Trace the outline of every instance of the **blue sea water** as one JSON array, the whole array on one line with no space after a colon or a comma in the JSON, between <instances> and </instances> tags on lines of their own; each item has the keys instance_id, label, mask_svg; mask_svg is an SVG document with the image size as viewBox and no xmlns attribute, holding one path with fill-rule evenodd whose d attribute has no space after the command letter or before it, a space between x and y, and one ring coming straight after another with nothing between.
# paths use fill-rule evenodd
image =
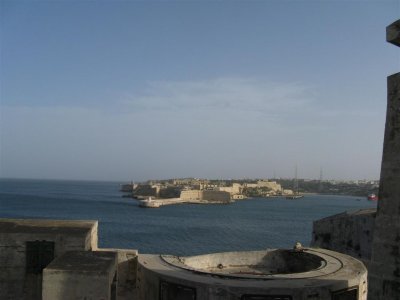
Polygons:
<instances>
[{"instance_id":1,"label":"blue sea water","mask_svg":"<svg viewBox=\"0 0 400 300\"><path fill-rule=\"evenodd\" d=\"M90 219L99 221L99 247L131 248L138 249L140 253L159 253L181 255L190 255L215 252L242 250L255 250L269 248L291 248L297 240L308 246L311 239L312 221L345 211L376 207L376 203L368 201L364 198L347 196L309 195L297 200L287 200L283 198L257 198L238 201L230 205L174 205L153 209L140 208L135 200L121 197L119 190L119 183L110 182L28 180L0 179L0 218Z\"/></svg>"}]
</instances>

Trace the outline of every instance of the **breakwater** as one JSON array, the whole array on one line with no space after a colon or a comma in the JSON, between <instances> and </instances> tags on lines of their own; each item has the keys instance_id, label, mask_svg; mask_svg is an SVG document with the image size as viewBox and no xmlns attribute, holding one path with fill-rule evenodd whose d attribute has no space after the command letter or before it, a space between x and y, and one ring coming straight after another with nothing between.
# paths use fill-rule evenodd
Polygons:
<instances>
[{"instance_id":1,"label":"breakwater","mask_svg":"<svg viewBox=\"0 0 400 300\"><path fill-rule=\"evenodd\" d=\"M158 208L164 206L170 205L185 204L226 204L231 203L234 201L224 202L208 200L186 199L177 198L163 199L153 199L150 197L147 199L141 200L137 200L139 201L139 205L140 207L149 208Z\"/></svg>"}]
</instances>

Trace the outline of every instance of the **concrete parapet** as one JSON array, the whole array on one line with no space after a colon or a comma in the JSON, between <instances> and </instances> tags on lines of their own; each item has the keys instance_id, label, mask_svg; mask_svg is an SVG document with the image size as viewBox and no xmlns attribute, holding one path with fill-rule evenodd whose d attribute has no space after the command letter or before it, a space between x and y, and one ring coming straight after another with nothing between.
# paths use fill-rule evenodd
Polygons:
<instances>
[{"instance_id":1,"label":"concrete parapet","mask_svg":"<svg viewBox=\"0 0 400 300\"><path fill-rule=\"evenodd\" d=\"M339 299L366 300L367 294L367 272L363 264L350 256L327 250L306 248L301 251L271 249L263 251L233 252L218 253L191 257L183 257L152 255L139 255L138 276L140 280L138 286L139 300L160 300L193 299L200 300L255 299L306 300Z\"/></svg>"},{"instance_id":2,"label":"concrete parapet","mask_svg":"<svg viewBox=\"0 0 400 300\"><path fill-rule=\"evenodd\" d=\"M117 290L117 294L119 299L134 299L136 290L137 268L138 250L128 249L102 248L97 250L100 251L111 252L116 253L117 257L117 269L118 275Z\"/></svg>"},{"instance_id":3,"label":"concrete parapet","mask_svg":"<svg viewBox=\"0 0 400 300\"><path fill-rule=\"evenodd\" d=\"M64 300L99 299L108 300L117 299L116 294L117 270L117 255L115 252L93 251L70 251L56 259L45 268L43 272L42 300Z\"/></svg>"},{"instance_id":4,"label":"concrete parapet","mask_svg":"<svg viewBox=\"0 0 400 300\"><path fill-rule=\"evenodd\" d=\"M346 212L331 216L313 222L313 233L311 245L313 247L318 247L328 249L347 254L360 259L361 259L367 266L371 258L373 234L374 230L376 213L376 209L364 209L350 212Z\"/></svg>"}]
</instances>

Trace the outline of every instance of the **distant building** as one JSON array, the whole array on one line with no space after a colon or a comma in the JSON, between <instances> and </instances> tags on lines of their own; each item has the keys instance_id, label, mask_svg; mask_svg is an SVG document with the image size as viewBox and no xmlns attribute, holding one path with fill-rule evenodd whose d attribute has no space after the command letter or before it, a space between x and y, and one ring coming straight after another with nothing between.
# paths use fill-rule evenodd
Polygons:
<instances>
[{"instance_id":1,"label":"distant building","mask_svg":"<svg viewBox=\"0 0 400 300\"><path fill-rule=\"evenodd\" d=\"M244 186L248 188L256 188L259 186L255 183L245 183Z\"/></svg>"},{"instance_id":2,"label":"distant building","mask_svg":"<svg viewBox=\"0 0 400 300\"><path fill-rule=\"evenodd\" d=\"M283 189L282 192L284 195L293 195L294 194L293 190L289 189Z\"/></svg>"},{"instance_id":3,"label":"distant building","mask_svg":"<svg viewBox=\"0 0 400 300\"><path fill-rule=\"evenodd\" d=\"M201 190L186 190L181 192L180 198L183 200L206 200L210 201L227 203L231 201L231 197L230 193L223 191Z\"/></svg>"},{"instance_id":4,"label":"distant building","mask_svg":"<svg viewBox=\"0 0 400 300\"><path fill-rule=\"evenodd\" d=\"M282 189L281 185L274 181L261 180L257 182L257 187L264 187L269 189L274 192L278 192L282 190Z\"/></svg>"},{"instance_id":5,"label":"distant building","mask_svg":"<svg viewBox=\"0 0 400 300\"><path fill-rule=\"evenodd\" d=\"M173 182L174 185L205 185L209 183L209 180L205 179L189 178L184 178L182 179L174 179Z\"/></svg>"},{"instance_id":6,"label":"distant building","mask_svg":"<svg viewBox=\"0 0 400 300\"><path fill-rule=\"evenodd\" d=\"M201 200L202 198L202 191L200 190L183 190L182 192L181 190L180 198L183 200Z\"/></svg>"},{"instance_id":7,"label":"distant building","mask_svg":"<svg viewBox=\"0 0 400 300\"><path fill-rule=\"evenodd\" d=\"M218 187L217 190L222 191L224 191L230 193L230 195L234 195L241 194L243 189L242 185L241 185L237 183L233 183L233 185L229 187Z\"/></svg>"}]
</instances>

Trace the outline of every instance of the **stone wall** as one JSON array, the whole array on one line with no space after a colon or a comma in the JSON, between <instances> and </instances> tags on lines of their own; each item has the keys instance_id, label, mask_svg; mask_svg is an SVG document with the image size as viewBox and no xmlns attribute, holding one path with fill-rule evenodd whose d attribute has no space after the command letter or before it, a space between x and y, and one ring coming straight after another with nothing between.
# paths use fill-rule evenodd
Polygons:
<instances>
[{"instance_id":1,"label":"stone wall","mask_svg":"<svg viewBox=\"0 0 400 300\"><path fill-rule=\"evenodd\" d=\"M202 195L200 190L183 190L185 191L181 191L180 198L183 200L201 200Z\"/></svg>"},{"instance_id":2,"label":"stone wall","mask_svg":"<svg viewBox=\"0 0 400 300\"><path fill-rule=\"evenodd\" d=\"M41 220L30 220L0 219L0 299L41 299L41 292L42 272L33 272L27 269L28 263L27 242L44 241L51 243L54 242L54 258L58 257L68 251L79 250L90 250L97 248L97 221L63 221Z\"/></svg>"},{"instance_id":3,"label":"stone wall","mask_svg":"<svg viewBox=\"0 0 400 300\"><path fill-rule=\"evenodd\" d=\"M373 233L376 213L376 209L365 209L352 212L346 212L325 218L320 220L314 221L313 226L313 233L311 245L313 247L318 247L328 249L347 254L360 259L361 259L367 266L371 258Z\"/></svg>"},{"instance_id":4,"label":"stone wall","mask_svg":"<svg viewBox=\"0 0 400 300\"><path fill-rule=\"evenodd\" d=\"M134 299L134 294L136 286L137 274L137 267L138 251L131 249L126 249L102 248L97 251L113 252L117 254L117 262L118 266L117 269L118 277L117 290L117 294L120 299Z\"/></svg>"},{"instance_id":5,"label":"stone wall","mask_svg":"<svg viewBox=\"0 0 400 300\"><path fill-rule=\"evenodd\" d=\"M230 193L228 192L223 191L203 190L186 190L181 192L180 197L183 200L205 200L217 202L230 202L231 198Z\"/></svg>"},{"instance_id":6,"label":"stone wall","mask_svg":"<svg viewBox=\"0 0 400 300\"><path fill-rule=\"evenodd\" d=\"M214 201L219 202L224 202L222 203L229 202L231 201L230 193L222 191L211 191L206 190L202 191L202 200Z\"/></svg>"}]
</instances>

